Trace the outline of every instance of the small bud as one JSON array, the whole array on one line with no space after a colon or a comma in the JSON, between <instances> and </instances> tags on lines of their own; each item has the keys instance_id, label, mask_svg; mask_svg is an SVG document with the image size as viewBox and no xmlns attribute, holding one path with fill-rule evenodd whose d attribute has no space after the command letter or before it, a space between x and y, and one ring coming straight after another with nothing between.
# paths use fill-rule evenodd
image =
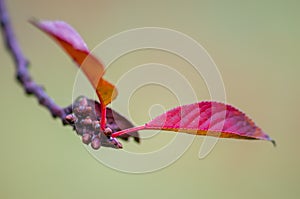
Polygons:
<instances>
[{"instance_id":1,"label":"small bud","mask_svg":"<svg viewBox=\"0 0 300 199\"><path fill-rule=\"evenodd\" d=\"M77 107L73 109L74 114L76 115L80 114L80 112L79 107Z\"/></svg>"},{"instance_id":2,"label":"small bud","mask_svg":"<svg viewBox=\"0 0 300 199\"><path fill-rule=\"evenodd\" d=\"M74 113L77 114L81 114L83 111L85 107L81 105L75 108L74 109Z\"/></svg>"},{"instance_id":3,"label":"small bud","mask_svg":"<svg viewBox=\"0 0 300 199\"><path fill-rule=\"evenodd\" d=\"M73 124L77 121L77 117L73 114L70 114L65 117L65 118L69 123Z\"/></svg>"},{"instance_id":4,"label":"small bud","mask_svg":"<svg viewBox=\"0 0 300 199\"><path fill-rule=\"evenodd\" d=\"M80 105L85 106L89 105L88 104L87 100L84 96L80 101L80 103L79 101Z\"/></svg>"},{"instance_id":5,"label":"small bud","mask_svg":"<svg viewBox=\"0 0 300 199\"><path fill-rule=\"evenodd\" d=\"M76 116L80 117L84 117L88 115L92 112L92 107L88 106L83 106L81 105L77 107L73 110Z\"/></svg>"},{"instance_id":6,"label":"small bud","mask_svg":"<svg viewBox=\"0 0 300 199\"><path fill-rule=\"evenodd\" d=\"M92 107L88 106L87 106L85 110L86 112L86 114L88 114L92 112Z\"/></svg>"},{"instance_id":7,"label":"small bud","mask_svg":"<svg viewBox=\"0 0 300 199\"><path fill-rule=\"evenodd\" d=\"M105 127L104 134L109 137L110 137L112 133L112 131L108 126L106 129Z\"/></svg>"},{"instance_id":8,"label":"small bud","mask_svg":"<svg viewBox=\"0 0 300 199\"><path fill-rule=\"evenodd\" d=\"M99 121L93 121L93 126L95 130L99 130L100 129L100 125Z\"/></svg>"},{"instance_id":9,"label":"small bud","mask_svg":"<svg viewBox=\"0 0 300 199\"><path fill-rule=\"evenodd\" d=\"M91 137L93 137L89 134L83 134L82 138L82 142L85 144L89 144L91 141Z\"/></svg>"},{"instance_id":10,"label":"small bud","mask_svg":"<svg viewBox=\"0 0 300 199\"><path fill-rule=\"evenodd\" d=\"M85 118L87 119L83 119L81 122L82 124L87 125L91 125L92 124L92 120L89 118Z\"/></svg>"},{"instance_id":11,"label":"small bud","mask_svg":"<svg viewBox=\"0 0 300 199\"><path fill-rule=\"evenodd\" d=\"M91 143L91 147L96 150L100 148L101 144L100 138L97 136L95 136L92 141Z\"/></svg>"}]
</instances>

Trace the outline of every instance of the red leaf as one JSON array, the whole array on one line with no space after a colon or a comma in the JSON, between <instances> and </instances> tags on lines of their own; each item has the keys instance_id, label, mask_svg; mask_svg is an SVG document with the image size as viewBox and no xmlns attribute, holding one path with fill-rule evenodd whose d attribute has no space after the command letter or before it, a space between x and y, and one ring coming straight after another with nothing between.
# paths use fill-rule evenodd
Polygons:
<instances>
[{"instance_id":1,"label":"red leaf","mask_svg":"<svg viewBox=\"0 0 300 199\"><path fill-rule=\"evenodd\" d=\"M117 95L117 91L114 85L113 85L102 78L105 71L105 67L103 63L97 58L91 54L86 44L79 34L68 24L62 21L40 21L32 20L31 23L54 39L66 52L77 64L85 74L95 89L101 103L106 105L110 103Z\"/></svg>"},{"instance_id":2,"label":"red leaf","mask_svg":"<svg viewBox=\"0 0 300 199\"><path fill-rule=\"evenodd\" d=\"M138 130L157 129L200 135L205 135L226 138L249 139L253 139L266 140L271 141L275 146L275 142L265 133L261 129L255 125L253 121L240 111L232 106L216 102L200 102L193 104L180 106L169 111L155 118L151 121L145 124L144 126L132 128L132 131ZM113 138L126 133L131 132L131 128L127 130L118 132L113 134Z\"/></svg>"}]
</instances>

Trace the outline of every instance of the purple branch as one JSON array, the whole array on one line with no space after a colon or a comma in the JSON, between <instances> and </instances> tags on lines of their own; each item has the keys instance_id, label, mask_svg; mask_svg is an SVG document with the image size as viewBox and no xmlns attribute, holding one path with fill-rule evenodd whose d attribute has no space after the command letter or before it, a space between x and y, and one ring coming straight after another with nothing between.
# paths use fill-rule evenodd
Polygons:
<instances>
[{"instance_id":1,"label":"purple branch","mask_svg":"<svg viewBox=\"0 0 300 199\"><path fill-rule=\"evenodd\" d=\"M59 117L63 122L68 112L69 109L64 109L57 105L47 94L42 87L37 84L31 77L28 70L28 66L29 62L24 55L20 47L14 34L12 26L10 22L9 16L6 10L5 4L4 0L0 0L0 16L2 32L4 41L6 44L7 49L12 57L15 63L16 69L16 77L18 81L24 89L27 94L35 96L38 100L41 105L48 109L54 118Z\"/></svg>"}]
</instances>

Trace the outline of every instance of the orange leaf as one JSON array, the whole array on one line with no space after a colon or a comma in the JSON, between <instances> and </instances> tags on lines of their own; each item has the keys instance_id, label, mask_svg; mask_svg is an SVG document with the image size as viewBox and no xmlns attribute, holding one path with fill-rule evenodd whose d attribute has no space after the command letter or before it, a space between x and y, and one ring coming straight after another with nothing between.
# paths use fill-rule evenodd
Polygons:
<instances>
[{"instance_id":1,"label":"orange leaf","mask_svg":"<svg viewBox=\"0 0 300 199\"><path fill-rule=\"evenodd\" d=\"M92 85L95 89L99 98L100 102L105 105L109 104L112 100L116 98L117 92L115 86L102 78L105 71L105 67L103 63L97 58L91 54L86 44L79 34L68 24L62 21L43 21L31 20L30 22L35 26L47 34L55 40L65 51L77 64L81 69L89 80Z\"/></svg>"},{"instance_id":2,"label":"orange leaf","mask_svg":"<svg viewBox=\"0 0 300 199\"><path fill-rule=\"evenodd\" d=\"M99 82L97 87L96 92L101 102L102 103L106 105L108 104L117 97L117 89L116 91L115 86L110 83L102 78Z\"/></svg>"}]
</instances>

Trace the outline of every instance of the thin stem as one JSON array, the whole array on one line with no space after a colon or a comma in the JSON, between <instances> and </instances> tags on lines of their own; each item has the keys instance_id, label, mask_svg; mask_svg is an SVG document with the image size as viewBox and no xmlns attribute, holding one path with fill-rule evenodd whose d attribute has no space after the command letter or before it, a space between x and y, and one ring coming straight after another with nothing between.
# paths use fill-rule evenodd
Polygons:
<instances>
[{"instance_id":1,"label":"thin stem","mask_svg":"<svg viewBox=\"0 0 300 199\"><path fill-rule=\"evenodd\" d=\"M145 130L146 128L146 127L144 124L143 126L131 127L133 128L126 129L113 133L111 137L115 138L116 137L120 136L124 134L128 134L132 132L135 132L141 130Z\"/></svg>"},{"instance_id":2,"label":"thin stem","mask_svg":"<svg viewBox=\"0 0 300 199\"><path fill-rule=\"evenodd\" d=\"M101 119L100 117L101 122L100 125L102 130L104 130L106 127L106 106L102 100L101 105Z\"/></svg>"}]
</instances>

